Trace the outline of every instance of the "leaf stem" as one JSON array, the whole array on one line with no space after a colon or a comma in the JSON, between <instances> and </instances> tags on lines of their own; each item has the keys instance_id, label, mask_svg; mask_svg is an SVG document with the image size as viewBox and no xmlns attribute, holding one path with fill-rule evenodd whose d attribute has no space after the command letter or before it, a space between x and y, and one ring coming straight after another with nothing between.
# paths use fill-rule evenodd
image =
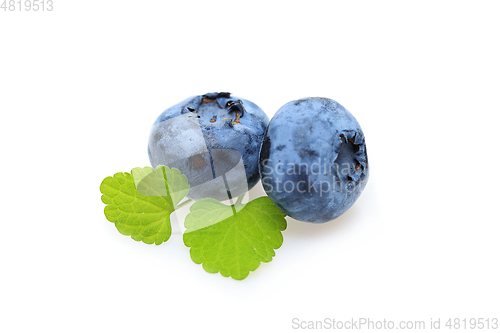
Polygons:
<instances>
[{"instance_id":1,"label":"leaf stem","mask_svg":"<svg viewBox=\"0 0 500 333\"><path fill-rule=\"evenodd\" d=\"M237 211L239 211L241 206L245 206L241 204L242 200L243 200L244 194L240 196L239 196L235 203L233 205L233 203L231 204L231 208L233 212L233 215L236 215ZM232 202L232 200L230 201Z\"/></svg>"},{"instance_id":2,"label":"leaf stem","mask_svg":"<svg viewBox=\"0 0 500 333\"><path fill-rule=\"evenodd\" d=\"M235 206L237 206L241 205L241 203L244 197L244 194L240 195L242 196L239 196L235 204Z\"/></svg>"},{"instance_id":3,"label":"leaf stem","mask_svg":"<svg viewBox=\"0 0 500 333\"><path fill-rule=\"evenodd\" d=\"M193 201L192 199L187 199L187 200L183 202L176 207L176 209L179 209Z\"/></svg>"}]
</instances>

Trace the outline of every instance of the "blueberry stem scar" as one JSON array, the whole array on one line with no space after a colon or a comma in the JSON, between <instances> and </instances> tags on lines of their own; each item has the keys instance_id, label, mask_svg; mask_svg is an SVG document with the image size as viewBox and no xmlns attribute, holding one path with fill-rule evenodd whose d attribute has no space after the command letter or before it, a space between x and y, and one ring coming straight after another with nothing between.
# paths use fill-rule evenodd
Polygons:
<instances>
[{"instance_id":1,"label":"blueberry stem scar","mask_svg":"<svg viewBox=\"0 0 500 333\"><path fill-rule=\"evenodd\" d=\"M196 113L202 104L207 103L217 103L220 108L224 108L228 110L228 113L235 112L236 116L231 125L240 124L240 118L244 116L245 110L243 103L240 99L231 99L231 93L227 92L221 92L217 93L207 93L201 96L198 96L192 100L186 105L183 108L182 113L193 112L191 113Z\"/></svg>"},{"instance_id":2,"label":"blueberry stem scar","mask_svg":"<svg viewBox=\"0 0 500 333\"><path fill-rule=\"evenodd\" d=\"M240 119L240 115L238 111L236 113L236 117L234 121L232 123L233 125L237 124L241 124L239 120Z\"/></svg>"}]
</instances>

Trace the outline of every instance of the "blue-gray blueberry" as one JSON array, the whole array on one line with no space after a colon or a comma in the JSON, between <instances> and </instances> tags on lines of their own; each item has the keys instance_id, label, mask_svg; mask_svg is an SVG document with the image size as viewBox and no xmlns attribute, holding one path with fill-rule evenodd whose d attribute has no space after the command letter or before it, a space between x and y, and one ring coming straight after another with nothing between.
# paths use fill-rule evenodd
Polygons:
<instances>
[{"instance_id":1,"label":"blue-gray blueberry","mask_svg":"<svg viewBox=\"0 0 500 333\"><path fill-rule=\"evenodd\" d=\"M233 96L229 93L221 92L190 97L166 110L157 118L152 127L149 138L148 147L149 158L152 166L163 165L179 169L188 179L190 187L188 197L195 200L210 197L222 201L241 195L253 187L259 181L259 154L263 136L269 121L265 113L253 102Z\"/></svg>"},{"instance_id":2,"label":"blue-gray blueberry","mask_svg":"<svg viewBox=\"0 0 500 333\"><path fill-rule=\"evenodd\" d=\"M369 176L369 167L364 134L359 124L352 114L336 101L325 98L305 98L290 102L281 107L271 120L265 134L260 154L260 171L264 189L272 201L286 214L299 221L322 223L335 219L348 210L358 198L365 187Z\"/></svg>"}]
</instances>

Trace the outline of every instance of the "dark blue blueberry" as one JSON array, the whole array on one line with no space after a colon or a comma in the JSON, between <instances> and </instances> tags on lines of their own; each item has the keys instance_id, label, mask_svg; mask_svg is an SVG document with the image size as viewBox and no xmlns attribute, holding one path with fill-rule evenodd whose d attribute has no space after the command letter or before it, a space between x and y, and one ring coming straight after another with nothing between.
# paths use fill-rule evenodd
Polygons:
<instances>
[{"instance_id":1,"label":"dark blue blueberry","mask_svg":"<svg viewBox=\"0 0 500 333\"><path fill-rule=\"evenodd\" d=\"M247 100L233 96L229 93L211 93L191 97L173 106L162 113L154 123L150 133L148 150L151 166L164 165L177 168L187 176L191 188L188 194L189 198L197 200L207 197L223 200L241 195L253 187L259 179L259 153L263 135L268 124L269 120L265 113L255 104Z\"/></svg>"},{"instance_id":2,"label":"dark blue blueberry","mask_svg":"<svg viewBox=\"0 0 500 333\"><path fill-rule=\"evenodd\" d=\"M281 107L271 120L264 137L260 155L260 173L264 188L269 197L284 213L300 221L323 223L339 217L353 205L363 190L368 180L369 168L364 135L360 126L351 113L335 101L325 98L306 98L290 102Z\"/></svg>"}]
</instances>

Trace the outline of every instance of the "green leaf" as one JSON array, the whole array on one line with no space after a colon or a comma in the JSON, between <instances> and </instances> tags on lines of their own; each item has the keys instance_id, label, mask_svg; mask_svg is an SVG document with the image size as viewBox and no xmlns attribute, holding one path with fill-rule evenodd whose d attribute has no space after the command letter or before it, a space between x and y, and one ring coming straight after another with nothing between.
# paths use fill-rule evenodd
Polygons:
<instances>
[{"instance_id":1,"label":"green leaf","mask_svg":"<svg viewBox=\"0 0 500 333\"><path fill-rule=\"evenodd\" d=\"M186 176L182 175L178 169L159 166L155 169L150 167L136 168L129 173L117 173L112 177L106 177L100 185L101 197L102 202L106 204L104 211L106 217L109 221L114 223L118 231L124 235L131 236L132 239L146 243L159 245L170 238L172 230L170 222L170 215L176 208L178 204L187 194L189 187Z\"/></svg>"},{"instance_id":2,"label":"green leaf","mask_svg":"<svg viewBox=\"0 0 500 333\"><path fill-rule=\"evenodd\" d=\"M286 229L286 223L285 216L268 197L260 197L244 205L237 203L232 206L225 205L213 199L203 199L194 203L190 208L190 212L185 219L185 226L186 230L183 236L185 245L190 248L190 254L193 261L198 264L203 264L204 270L210 273L220 272L221 275L238 280L242 280L248 276L249 272L257 269L261 262L270 262L275 254L274 250L279 248L283 242L282 231Z\"/></svg>"}]
</instances>

